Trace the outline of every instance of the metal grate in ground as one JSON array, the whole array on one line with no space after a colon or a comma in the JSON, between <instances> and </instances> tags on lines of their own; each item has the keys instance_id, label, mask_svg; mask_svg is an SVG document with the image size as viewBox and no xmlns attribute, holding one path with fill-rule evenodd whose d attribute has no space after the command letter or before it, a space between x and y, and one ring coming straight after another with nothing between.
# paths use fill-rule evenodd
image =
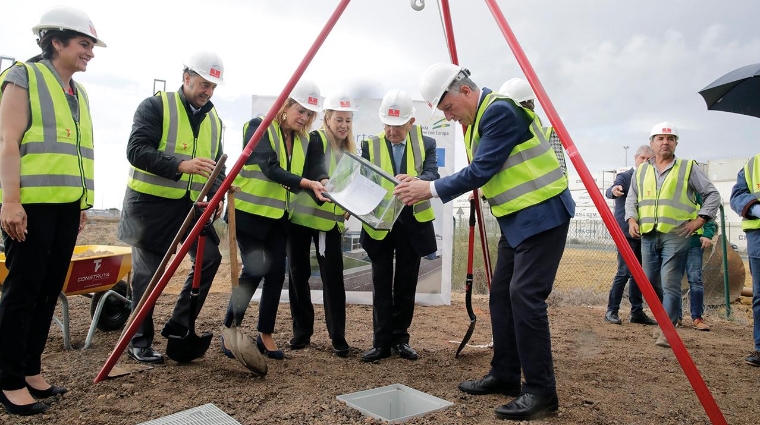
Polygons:
<instances>
[{"instance_id":1,"label":"metal grate in ground","mask_svg":"<svg viewBox=\"0 0 760 425\"><path fill-rule=\"evenodd\" d=\"M140 425L242 425L213 404L209 403L194 408L179 412L160 418L137 424Z\"/></svg>"}]
</instances>

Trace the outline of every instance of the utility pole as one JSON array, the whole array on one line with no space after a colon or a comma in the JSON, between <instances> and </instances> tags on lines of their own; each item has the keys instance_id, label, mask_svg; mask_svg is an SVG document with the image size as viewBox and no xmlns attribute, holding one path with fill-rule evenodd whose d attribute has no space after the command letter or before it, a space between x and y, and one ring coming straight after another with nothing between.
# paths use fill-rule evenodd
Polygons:
<instances>
[{"instance_id":1,"label":"utility pole","mask_svg":"<svg viewBox=\"0 0 760 425\"><path fill-rule=\"evenodd\" d=\"M625 167L627 168L628 153L629 146L625 145L623 147L625 151Z\"/></svg>"}]
</instances>

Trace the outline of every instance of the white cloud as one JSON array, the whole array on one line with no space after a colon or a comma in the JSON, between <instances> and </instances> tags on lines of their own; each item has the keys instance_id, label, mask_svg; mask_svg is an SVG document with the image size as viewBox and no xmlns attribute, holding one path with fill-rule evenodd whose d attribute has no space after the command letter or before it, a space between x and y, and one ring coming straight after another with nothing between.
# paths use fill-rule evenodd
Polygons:
<instances>
[{"instance_id":1,"label":"white cloud","mask_svg":"<svg viewBox=\"0 0 760 425\"><path fill-rule=\"evenodd\" d=\"M707 110L697 91L732 69L758 61L760 37L755 29L760 4L754 0L729 0L719 7L711 0L604 2L594 0L514 2L499 0L500 7L572 137L580 155L592 171L617 168L625 163L623 145L634 147L646 141L650 127L659 121L672 120L682 129L678 155L704 160L756 154L760 122L754 118ZM279 95L339 1L219 0L212 2L197 0L131 1L117 7L109 2L70 0L67 4L87 11L109 48L99 49L87 72L74 75L90 93L97 144L97 196L106 207L120 206L127 168L125 149L136 105L153 92L153 79L165 79L168 91L179 88L183 58L197 49L215 49L225 61L225 85L218 88L213 99L226 126L226 147L233 163L241 149L242 126L251 116L251 95ZM359 95L379 97L392 88L403 88L419 99L418 76L432 63L449 59L435 0L429 0L423 12L412 11L407 0L352 0L306 72L319 83L324 93L347 87ZM472 70L476 83L497 89L507 78L524 75L484 2L450 2L459 61ZM0 55L25 59L38 53L30 29L48 7L59 4L60 0L38 0L0 14Z\"/></svg>"}]
</instances>

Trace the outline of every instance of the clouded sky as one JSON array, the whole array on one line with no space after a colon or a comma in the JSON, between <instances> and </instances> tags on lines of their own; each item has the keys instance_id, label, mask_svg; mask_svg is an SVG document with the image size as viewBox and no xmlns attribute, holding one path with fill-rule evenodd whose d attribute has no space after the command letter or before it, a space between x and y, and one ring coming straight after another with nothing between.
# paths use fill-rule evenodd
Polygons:
<instances>
[{"instance_id":1,"label":"clouded sky","mask_svg":"<svg viewBox=\"0 0 760 425\"><path fill-rule=\"evenodd\" d=\"M628 146L628 165L637 146L646 142L651 127L661 121L671 121L679 128L681 136L676 155L701 161L752 156L759 151L760 119L707 110L698 91L725 73L742 66L760 62L760 36L756 24L760 3L755 0L641 0L633 2L594 0L552 1L548 0L516 1L502 0L498 3L591 173L624 166L626 152L622 146ZM174 0L121 2L72 0L65 3L87 12L108 48L97 48L86 73L78 73L73 77L85 85L90 97L96 136L96 208L120 207L128 166L124 151L136 105L153 92L154 79L167 80L167 91L180 87L183 58L200 49L215 49L225 62L225 85L217 89L213 100L226 126L226 147L231 165L240 153L241 127L251 116L251 95L278 95L339 2L335 0ZM355 95L379 98L389 89L402 88L419 98L418 77L431 63L449 60L436 1L427 0L425 10L414 12L408 0L353 0L305 73L319 84L323 93L348 87ZM477 84L496 89L507 79L524 76L483 0L450 0L454 28L460 63L470 69ZM0 55L24 60L39 53L31 29L44 11L62 1L39 0L19 3L0 14Z\"/></svg>"}]
</instances>

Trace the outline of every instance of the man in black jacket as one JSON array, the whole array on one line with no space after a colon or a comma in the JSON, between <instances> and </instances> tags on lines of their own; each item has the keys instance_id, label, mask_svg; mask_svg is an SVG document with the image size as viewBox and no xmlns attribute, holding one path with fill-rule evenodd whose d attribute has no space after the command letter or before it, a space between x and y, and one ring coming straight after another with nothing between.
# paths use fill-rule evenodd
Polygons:
<instances>
[{"instance_id":1,"label":"man in black jacket","mask_svg":"<svg viewBox=\"0 0 760 425\"><path fill-rule=\"evenodd\" d=\"M127 156L131 165L118 233L119 240L132 245L132 308L135 309L201 190L222 154L222 124L210 99L217 85L223 82L223 63L215 53L202 52L194 55L185 63L182 87L175 93L160 92L144 100L137 108L127 148ZM219 239L212 226L208 225L206 230L208 238L202 257L199 298L196 311L190 311L190 291L194 274L191 270L175 305L173 313L162 332L165 337L183 337L187 334L190 322L196 318L204 302L221 261L221 255L218 248ZM163 356L152 348L154 329L151 309L132 338L127 355L140 362L163 363ZM217 178L207 196L210 201L225 177L222 172ZM190 251L191 260L195 263L198 243L194 243ZM220 202L215 217L220 215L223 206Z\"/></svg>"},{"instance_id":2,"label":"man in black jacket","mask_svg":"<svg viewBox=\"0 0 760 425\"><path fill-rule=\"evenodd\" d=\"M623 324L618 315L618 311L626 284L629 284L629 300L631 304L630 322L648 325L657 325L656 321L646 315L643 309L643 301L641 292L633 278L631 273L621 254L618 252L617 258L618 262L616 275L613 280L609 295L607 311L604 319L611 324ZM617 175L613 184L606 192L606 197L615 200L615 209L614 213L616 220L638 260L641 264L641 239L632 237L629 233L629 227L625 219L625 203L632 176L638 166L655 155L653 149L647 145L641 145L637 150L634 156L634 167Z\"/></svg>"}]
</instances>

